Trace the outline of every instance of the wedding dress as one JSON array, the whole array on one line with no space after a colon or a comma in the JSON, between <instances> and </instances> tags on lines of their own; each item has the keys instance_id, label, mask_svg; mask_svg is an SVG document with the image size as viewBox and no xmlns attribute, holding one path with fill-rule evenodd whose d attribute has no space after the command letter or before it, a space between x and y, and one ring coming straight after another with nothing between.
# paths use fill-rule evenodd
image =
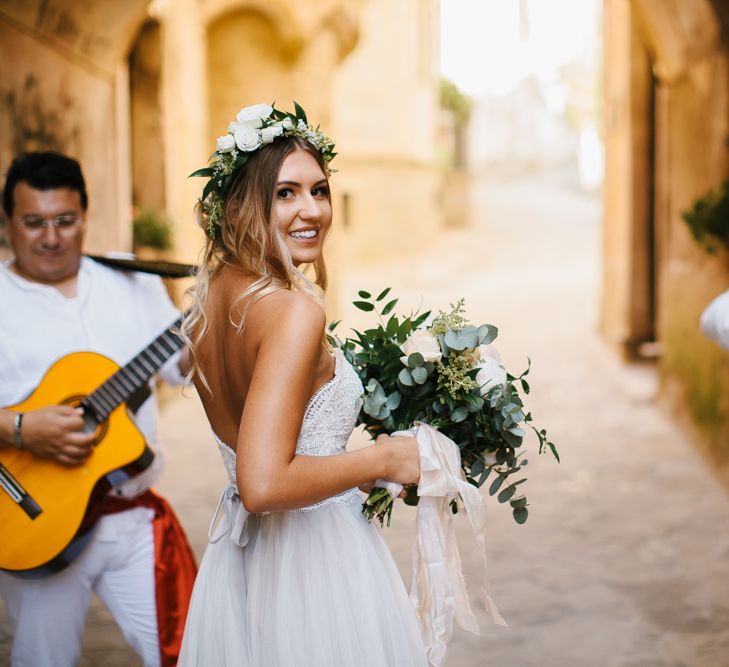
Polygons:
<instances>
[{"instance_id":1,"label":"wedding dress","mask_svg":"<svg viewBox=\"0 0 729 667\"><path fill-rule=\"evenodd\" d=\"M232 449L216 438L229 479L211 525L210 540L200 567L188 613L179 667L427 667L427 660L416 616L397 568L377 528L367 522L361 513L361 495L357 488L298 510L249 515L240 501L235 484L236 456ZM296 449L299 455L325 456L343 453L361 405L362 385L353 369L337 349L334 377L309 400Z\"/></svg>"}]
</instances>

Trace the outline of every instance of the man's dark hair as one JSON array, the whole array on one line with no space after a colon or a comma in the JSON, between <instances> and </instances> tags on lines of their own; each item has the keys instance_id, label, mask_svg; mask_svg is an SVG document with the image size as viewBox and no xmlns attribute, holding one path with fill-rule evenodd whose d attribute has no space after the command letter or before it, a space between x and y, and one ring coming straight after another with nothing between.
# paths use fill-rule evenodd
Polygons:
<instances>
[{"instance_id":1,"label":"man's dark hair","mask_svg":"<svg viewBox=\"0 0 729 667\"><path fill-rule=\"evenodd\" d=\"M5 186L3 192L3 208L8 217L12 215L14 204L14 189L18 183L23 182L36 190L47 190L61 188L67 188L77 191L80 196L80 202L83 210L87 210L88 200L85 183L79 163L75 160L58 152L50 151L40 151L23 153L16 157L11 164L7 174Z\"/></svg>"}]
</instances>

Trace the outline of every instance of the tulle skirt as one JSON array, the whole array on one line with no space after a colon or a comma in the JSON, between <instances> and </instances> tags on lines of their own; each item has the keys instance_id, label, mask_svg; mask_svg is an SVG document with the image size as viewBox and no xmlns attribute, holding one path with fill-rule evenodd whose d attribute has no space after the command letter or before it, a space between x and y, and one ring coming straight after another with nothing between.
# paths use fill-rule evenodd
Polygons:
<instances>
[{"instance_id":1,"label":"tulle skirt","mask_svg":"<svg viewBox=\"0 0 729 667\"><path fill-rule=\"evenodd\" d=\"M243 548L226 538L208 545L198 574L188 614L179 667L428 667L415 613L393 559L377 528L369 524L362 516L359 503L331 503L310 511L283 512L249 516L247 523L248 542Z\"/></svg>"}]
</instances>

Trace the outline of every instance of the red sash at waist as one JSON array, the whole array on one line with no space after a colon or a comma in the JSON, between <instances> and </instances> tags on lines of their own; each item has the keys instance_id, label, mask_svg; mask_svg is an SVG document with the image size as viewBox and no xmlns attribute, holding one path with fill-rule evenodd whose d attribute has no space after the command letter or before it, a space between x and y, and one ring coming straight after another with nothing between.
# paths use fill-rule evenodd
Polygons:
<instances>
[{"instance_id":1,"label":"red sash at waist","mask_svg":"<svg viewBox=\"0 0 729 667\"><path fill-rule=\"evenodd\" d=\"M139 496L131 499L109 496L105 502L103 514L111 514L121 512L138 507L145 507L154 510L153 526L154 542L156 610L161 660L162 667L175 667L178 659L188 607L197 570L195 560L183 529L171 507L165 499L150 489Z\"/></svg>"}]
</instances>

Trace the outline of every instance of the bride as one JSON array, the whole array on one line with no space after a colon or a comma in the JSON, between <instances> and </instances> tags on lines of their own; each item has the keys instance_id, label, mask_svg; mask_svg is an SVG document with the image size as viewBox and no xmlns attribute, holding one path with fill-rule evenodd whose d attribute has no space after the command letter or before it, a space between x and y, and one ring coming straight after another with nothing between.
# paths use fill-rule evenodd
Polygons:
<instances>
[{"instance_id":1,"label":"bride","mask_svg":"<svg viewBox=\"0 0 729 667\"><path fill-rule=\"evenodd\" d=\"M243 108L219 142L211 167L194 173L210 178L198 207L198 218L207 235L203 261L192 289L193 306L183 326L195 356L194 379L230 480L216 511L190 605L179 666L334 667L400 667L428 665L417 621L398 571L377 529L363 519L359 489L380 478L408 484L419 480L419 458L416 439L380 436L375 446L344 452L360 407L362 385L340 352L327 348L321 290L327 286L322 247L332 222L328 163L334 157L332 141L309 124L300 106L293 115L266 105ZM299 268L312 265L317 279L312 283Z\"/></svg>"}]
</instances>

